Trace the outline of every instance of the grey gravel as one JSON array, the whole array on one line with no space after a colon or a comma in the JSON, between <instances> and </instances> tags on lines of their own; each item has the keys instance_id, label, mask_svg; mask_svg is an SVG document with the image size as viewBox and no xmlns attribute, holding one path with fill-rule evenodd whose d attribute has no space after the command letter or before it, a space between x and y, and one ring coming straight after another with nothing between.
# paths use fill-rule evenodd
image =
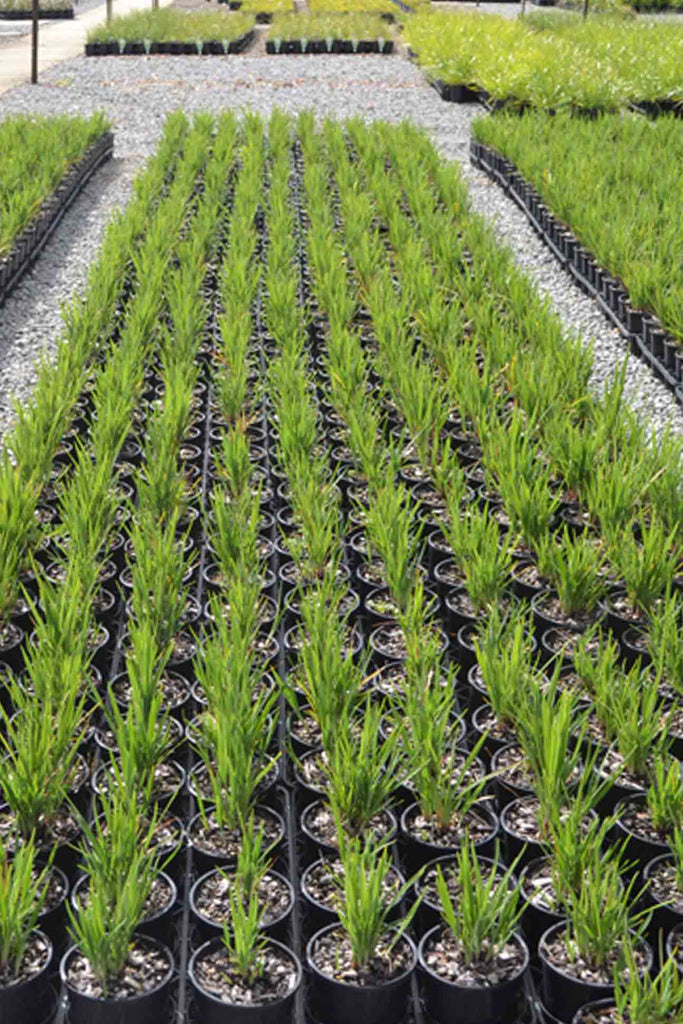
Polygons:
<instances>
[{"instance_id":1,"label":"grey gravel","mask_svg":"<svg viewBox=\"0 0 683 1024\"><path fill-rule=\"evenodd\" d=\"M538 240L523 215L499 188L469 166L470 123L482 108L444 103L427 84L416 66L398 56L336 56L325 59L307 56L262 57L245 55L222 59L211 57L119 57L67 60L43 74L40 87L20 86L0 96L0 118L16 112L88 114L102 108L114 122L116 160L98 174L68 214L30 276L0 312L0 432L10 420L10 393L26 399L35 380L31 364L42 348L53 349L60 330L59 303L83 287L108 215L128 198L133 177L157 143L166 113L172 110L252 110L266 116L276 106L292 114L312 107L320 118L357 115L369 121L381 118L395 123L407 117L427 128L443 156L461 163L475 209L493 221L498 234L556 309L568 329L588 341L595 339L595 387L601 387L625 354L625 346L594 304L579 291ZM637 359L630 359L627 394L634 407L658 427L668 424L683 433L683 415L668 392ZM502 4L507 12L518 5Z\"/></svg>"},{"instance_id":2,"label":"grey gravel","mask_svg":"<svg viewBox=\"0 0 683 1024\"><path fill-rule=\"evenodd\" d=\"M113 211L126 203L130 195L135 168L118 159L112 159L95 173L60 223L30 272L0 310L0 432L4 433L13 419L12 397L23 400L29 397L37 379L35 361L45 355L52 355L62 332L60 302L84 288L91 263L97 255L105 228Z\"/></svg>"}]
</instances>

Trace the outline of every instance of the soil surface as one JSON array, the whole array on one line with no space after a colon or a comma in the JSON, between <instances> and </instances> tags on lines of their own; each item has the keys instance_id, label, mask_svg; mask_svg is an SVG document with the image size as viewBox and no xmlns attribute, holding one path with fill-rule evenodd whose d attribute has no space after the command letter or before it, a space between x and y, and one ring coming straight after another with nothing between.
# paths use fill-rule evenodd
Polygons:
<instances>
[{"instance_id":1,"label":"soil surface","mask_svg":"<svg viewBox=\"0 0 683 1024\"><path fill-rule=\"evenodd\" d=\"M51 947L45 938L39 934L32 934L29 938L17 972L6 969L0 969L0 989L25 982L34 977L45 967L49 960L51 953Z\"/></svg>"},{"instance_id":2,"label":"soil surface","mask_svg":"<svg viewBox=\"0 0 683 1024\"><path fill-rule=\"evenodd\" d=\"M129 952L122 970L116 978L111 979L105 996L110 999L126 1000L157 989L167 977L170 965L168 958L160 949L141 939L135 939ZM96 998L102 998L105 994L103 987L94 973L89 961L78 952L70 959L67 969L67 977L69 984L83 994Z\"/></svg>"},{"instance_id":3,"label":"soil surface","mask_svg":"<svg viewBox=\"0 0 683 1024\"><path fill-rule=\"evenodd\" d=\"M312 958L315 965L321 973L334 980L361 987L369 987L386 983L401 976L410 969L414 962L414 953L407 941L402 938L392 946L389 937L378 943L374 955L366 966L361 967L354 965L350 941L344 932L339 928L326 933L315 942L312 951Z\"/></svg>"},{"instance_id":4,"label":"soil surface","mask_svg":"<svg viewBox=\"0 0 683 1024\"><path fill-rule=\"evenodd\" d=\"M487 988L494 987L512 978L522 970L526 959L524 950L519 942L511 941L489 955L484 953L477 959L470 962L466 959L460 946L450 932L445 929L436 934L424 951L424 962L439 977L462 986L474 988Z\"/></svg>"},{"instance_id":5,"label":"soil surface","mask_svg":"<svg viewBox=\"0 0 683 1024\"><path fill-rule=\"evenodd\" d=\"M222 946L198 958L195 962L195 976L202 988L225 1003L254 1006L271 1003L284 998L295 989L298 978L295 962L277 947L268 944L259 956L259 976L251 980L244 979L231 967L226 950Z\"/></svg>"},{"instance_id":6,"label":"soil surface","mask_svg":"<svg viewBox=\"0 0 683 1024\"><path fill-rule=\"evenodd\" d=\"M229 893L234 876L217 871L208 874L195 892L194 901L197 912L220 927L230 919L230 904ZM258 892L261 927L266 927L283 917L291 907L291 893L287 885L275 875L268 873L259 883Z\"/></svg>"}]
</instances>

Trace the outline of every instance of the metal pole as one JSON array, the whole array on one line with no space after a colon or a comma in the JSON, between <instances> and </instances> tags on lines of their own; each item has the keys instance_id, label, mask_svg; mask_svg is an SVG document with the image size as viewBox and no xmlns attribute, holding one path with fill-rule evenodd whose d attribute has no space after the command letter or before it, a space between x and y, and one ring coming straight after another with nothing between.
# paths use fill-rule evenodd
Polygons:
<instances>
[{"instance_id":1,"label":"metal pole","mask_svg":"<svg viewBox=\"0 0 683 1024\"><path fill-rule=\"evenodd\" d=\"M39 20L39 0L32 0L32 36L31 59L31 84L37 84L38 80L38 42Z\"/></svg>"},{"instance_id":2,"label":"metal pole","mask_svg":"<svg viewBox=\"0 0 683 1024\"><path fill-rule=\"evenodd\" d=\"M108 25L112 19L112 7L113 5L112 0L106 0L106 21Z\"/></svg>"}]
</instances>

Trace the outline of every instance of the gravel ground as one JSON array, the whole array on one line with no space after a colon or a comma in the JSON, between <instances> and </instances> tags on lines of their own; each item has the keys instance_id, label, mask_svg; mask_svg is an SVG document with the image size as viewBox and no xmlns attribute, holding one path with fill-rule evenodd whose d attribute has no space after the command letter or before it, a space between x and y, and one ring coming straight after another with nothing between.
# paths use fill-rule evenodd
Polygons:
<instances>
[{"instance_id":1,"label":"gravel ground","mask_svg":"<svg viewBox=\"0 0 683 1024\"><path fill-rule=\"evenodd\" d=\"M416 66L399 57L337 56L328 60L305 56L269 57L243 55L225 60L195 57L78 58L66 61L44 74L40 87L20 86L0 96L0 117L17 112L88 114L103 108L112 119L116 138L116 160L98 173L68 214L30 276L0 312L0 431L5 429L11 416L10 394L27 398L34 378L30 363L41 350L52 348L60 330L59 303L84 285L89 265L96 253L108 214L127 199L135 172L154 149L166 112L181 107L190 112L198 110L250 109L267 115L276 105L293 114L314 107L319 117L355 115L398 122L407 116L428 129L444 157L461 162L475 209L493 220L497 231L563 319L567 329L595 342L595 385L601 385L625 353L624 345L594 304L574 286L534 234L524 216L496 185L470 167L468 153L471 118L482 113L479 107L444 103L425 83ZM637 359L631 360L627 395L634 406L656 426L668 424L683 433L683 414L665 389Z\"/></svg>"}]
</instances>

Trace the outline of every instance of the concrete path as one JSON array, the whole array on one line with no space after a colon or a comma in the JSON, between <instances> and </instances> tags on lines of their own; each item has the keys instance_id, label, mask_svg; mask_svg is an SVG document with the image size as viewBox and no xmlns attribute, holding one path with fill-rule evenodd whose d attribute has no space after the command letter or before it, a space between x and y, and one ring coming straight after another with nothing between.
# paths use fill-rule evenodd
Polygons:
<instances>
[{"instance_id":1,"label":"concrete path","mask_svg":"<svg viewBox=\"0 0 683 1024\"><path fill-rule=\"evenodd\" d=\"M105 20L106 9L104 3L98 6L80 13L78 7L75 19L64 21L41 21L39 29L39 57L38 72L39 84L41 72L59 62L82 54L88 31ZM31 64L31 32L10 42L6 40L0 47L0 93L29 81ZM113 0L114 16L122 15L151 7L151 0ZM159 0L159 6L168 6L172 0Z\"/></svg>"}]
</instances>

